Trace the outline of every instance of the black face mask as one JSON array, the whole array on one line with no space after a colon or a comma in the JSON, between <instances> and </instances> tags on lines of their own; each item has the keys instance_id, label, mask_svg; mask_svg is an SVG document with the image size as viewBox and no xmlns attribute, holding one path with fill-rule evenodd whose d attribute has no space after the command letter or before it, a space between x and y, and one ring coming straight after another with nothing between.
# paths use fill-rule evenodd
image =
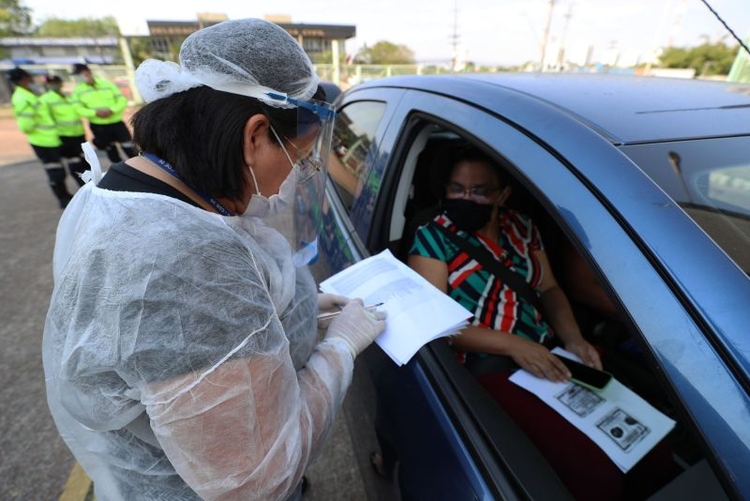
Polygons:
<instances>
[{"instance_id":1,"label":"black face mask","mask_svg":"<svg viewBox=\"0 0 750 501\"><path fill-rule=\"evenodd\" d=\"M445 212L450 220L460 229L468 233L473 233L480 229L488 223L492 214L493 204L480 204L471 200L462 198L456 199L445 199L442 204Z\"/></svg>"}]
</instances>

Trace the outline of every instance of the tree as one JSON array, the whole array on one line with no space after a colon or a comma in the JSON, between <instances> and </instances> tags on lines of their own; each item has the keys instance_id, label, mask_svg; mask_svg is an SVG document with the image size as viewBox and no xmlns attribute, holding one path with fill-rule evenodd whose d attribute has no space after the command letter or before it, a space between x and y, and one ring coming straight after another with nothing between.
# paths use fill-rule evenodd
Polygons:
<instances>
[{"instance_id":1,"label":"tree","mask_svg":"<svg viewBox=\"0 0 750 501\"><path fill-rule=\"evenodd\" d=\"M4 37L13 36L25 36L31 32L31 9L20 4L18 0L0 0L0 36Z\"/></svg>"},{"instance_id":2,"label":"tree","mask_svg":"<svg viewBox=\"0 0 750 501\"><path fill-rule=\"evenodd\" d=\"M668 68L693 68L698 76L727 75L730 70L737 53L738 46L730 47L721 42L711 43L707 41L697 47L689 48L682 48L670 47L664 50L660 58L660 66Z\"/></svg>"},{"instance_id":3,"label":"tree","mask_svg":"<svg viewBox=\"0 0 750 501\"><path fill-rule=\"evenodd\" d=\"M103 18L84 18L68 20L69 19L51 18L47 19L40 24L35 33L36 36L45 37L100 37L111 36L120 37L120 31L116 19L112 16L108 16Z\"/></svg>"},{"instance_id":4,"label":"tree","mask_svg":"<svg viewBox=\"0 0 750 501\"><path fill-rule=\"evenodd\" d=\"M311 59L314 64L333 64L333 50L328 50L321 53L316 53L311 55ZM342 51L339 55L339 64L344 65L346 62L346 56Z\"/></svg>"},{"instance_id":5,"label":"tree","mask_svg":"<svg viewBox=\"0 0 750 501\"><path fill-rule=\"evenodd\" d=\"M134 66L138 66L145 60L153 57L150 39L147 37L132 37L127 39L127 40Z\"/></svg>"},{"instance_id":6,"label":"tree","mask_svg":"<svg viewBox=\"0 0 750 501\"><path fill-rule=\"evenodd\" d=\"M380 41L371 47L365 45L360 49L355 57L355 61L362 64L414 64L414 52L405 45L399 45L386 41Z\"/></svg>"}]
</instances>

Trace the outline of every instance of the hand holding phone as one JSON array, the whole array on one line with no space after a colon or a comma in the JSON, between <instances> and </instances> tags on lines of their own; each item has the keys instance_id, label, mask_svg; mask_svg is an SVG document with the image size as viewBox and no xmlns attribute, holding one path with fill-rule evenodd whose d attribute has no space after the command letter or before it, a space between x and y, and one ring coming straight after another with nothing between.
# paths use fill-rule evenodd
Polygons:
<instances>
[{"instance_id":1,"label":"hand holding phone","mask_svg":"<svg viewBox=\"0 0 750 501\"><path fill-rule=\"evenodd\" d=\"M580 362L559 355L555 355L564 363L571 373L570 380L571 380L581 385L592 389L596 391L602 391L609 383L613 377L610 373L590 367Z\"/></svg>"}]
</instances>

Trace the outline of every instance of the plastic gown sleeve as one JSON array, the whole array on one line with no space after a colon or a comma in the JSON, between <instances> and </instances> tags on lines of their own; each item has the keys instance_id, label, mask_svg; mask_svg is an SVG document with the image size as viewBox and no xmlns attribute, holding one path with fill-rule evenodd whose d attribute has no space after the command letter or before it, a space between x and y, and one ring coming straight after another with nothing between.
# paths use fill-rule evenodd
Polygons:
<instances>
[{"instance_id":1,"label":"plastic gown sleeve","mask_svg":"<svg viewBox=\"0 0 750 501\"><path fill-rule=\"evenodd\" d=\"M272 354L230 361L221 365L200 380L187 375L168 382L151 385L152 394L145 400L155 434L180 476L204 499L285 499L300 481L309 461L330 431L333 418L350 378L344 378L337 384L332 378L331 366L351 364L351 356L335 344L323 342L312 355L306 368L295 375L291 362Z\"/></svg>"},{"instance_id":2,"label":"plastic gown sleeve","mask_svg":"<svg viewBox=\"0 0 750 501\"><path fill-rule=\"evenodd\" d=\"M259 320L238 337L231 350L210 366L165 380L148 383L142 391L141 402L145 405L156 437L179 475L204 499L284 499L298 484L308 464L330 432L338 409L351 380L353 360L344 345L333 341L325 341L317 345L304 367L296 372L289 351L289 344L279 319L265 294L255 292L254 304ZM230 295L216 286L220 304L229 301ZM242 305L236 305L225 311L242 318ZM213 286L204 287L201 293L211 295ZM311 311L311 330L315 329L315 312ZM227 283L229 278L226 272L219 282ZM259 282L253 289L261 289Z\"/></svg>"}]
</instances>

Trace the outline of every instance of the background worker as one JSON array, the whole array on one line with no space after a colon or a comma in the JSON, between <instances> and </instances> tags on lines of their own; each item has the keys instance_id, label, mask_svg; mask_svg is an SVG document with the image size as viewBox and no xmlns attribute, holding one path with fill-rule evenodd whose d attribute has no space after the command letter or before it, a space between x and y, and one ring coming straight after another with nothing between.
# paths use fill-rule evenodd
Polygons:
<instances>
[{"instance_id":1,"label":"background worker","mask_svg":"<svg viewBox=\"0 0 750 501\"><path fill-rule=\"evenodd\" d=\"M39 96L32 90L34 82L33 76L21 68L13 68L7 75L15 87L11 100L14 115L20 130L25 134L37 157L41 162L47 175L50 188L58 200L61 208L65 208L72 197L65 185L65 170L61 162L61 158L59 149L62 143L58 135L55 123L50 114L48 107L41 101Z\"/></svg>"},{"instance_id":2,"label":"background worker","mask_svg":"<svg viewBox=\"0 0 750 501\"><path fill-rule=\"evenodd\" d=\"M87 119L93 136L93 143L99 149L104 150L112 163L120 162L136 155L130 131L122 120L124 110L127 106L127 101L125 97L115 84L103 78L94 77L87 65L78 63L73 66L73 74L82 76L82 80L75 88L72 94L72 98L79 116ZM117 147L118 142L125 155L124 159L120 154Z\"/></svg>"},{"instance_id":3,"label":"background worker","mask_svg":"<svg viewBox=\"0 0 750 501\"><path fill-rule=\"evenodd\" d=\"M48 91L39 98L48 108L51 116L56 125L58 134L61 142L60 153L62 160L67 166L72 176L79 186L83 186L84 182L81 175L87 168L83 158L81 144L86 141L84 125L71 98L62 91L62 79L58 76L48 76L44 80Z\"/></svg>"}]
</instances>

